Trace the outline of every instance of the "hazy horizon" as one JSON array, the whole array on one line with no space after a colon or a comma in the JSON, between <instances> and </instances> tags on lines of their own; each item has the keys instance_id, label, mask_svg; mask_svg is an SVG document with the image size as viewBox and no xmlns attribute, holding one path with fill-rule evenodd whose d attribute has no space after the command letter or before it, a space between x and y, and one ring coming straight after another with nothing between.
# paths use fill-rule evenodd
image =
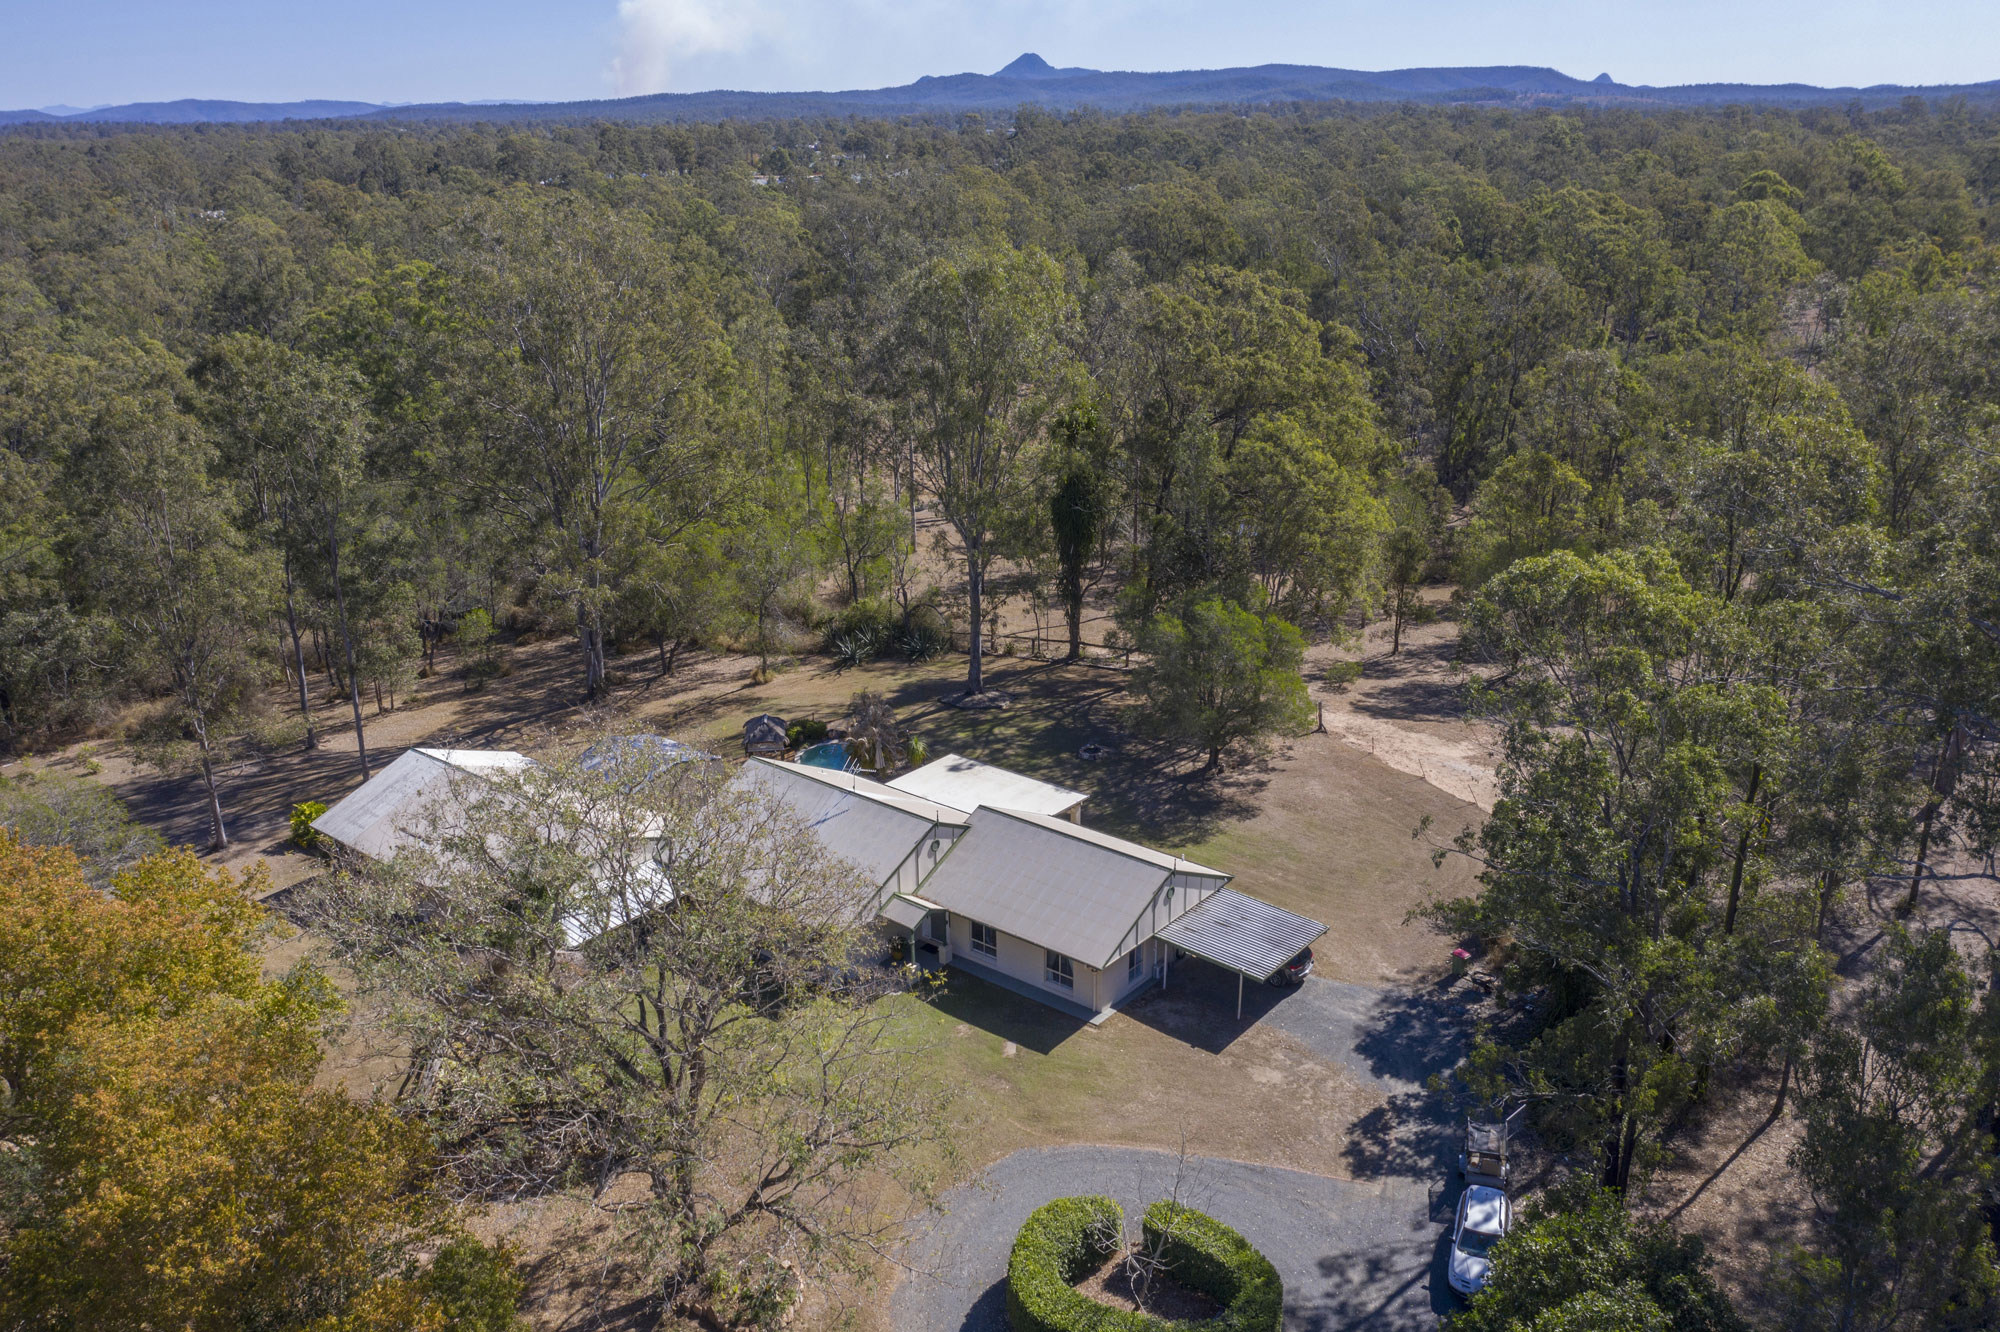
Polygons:
<instances>
[{"instance_id":1,"label":"hazy horizon","mask_svg":"<svg viewBox=\"0 0 2000 1332\"><path fill-rule=\"evenodd\" d=\"M950 0L416 0L275 6L250 0L209 0L166 7L147 0L73 0L63 5L7 0L9 41L0 53L0 107L91 106L194 98L262 102L345 100L381 103L495 100L569 101L678 90L816 91L897 86L927 75L994 71L1027 50L1060 65L1144 71L1288 63L1375 70L1436 66L1545 65L1586 80L1606 71L1622 83L1664 85L1716 82L1846 85L1972 83L2000 77L2000 10L1965 0L1914 0L1908 3L1701 0L1642 12L1572 0L1482 6L1469 0L1431 0L1389 12L1359 4L1280 0L1251 11L1215 0L1027 0L1003 11Z\"/></svg>"}]
</instances>

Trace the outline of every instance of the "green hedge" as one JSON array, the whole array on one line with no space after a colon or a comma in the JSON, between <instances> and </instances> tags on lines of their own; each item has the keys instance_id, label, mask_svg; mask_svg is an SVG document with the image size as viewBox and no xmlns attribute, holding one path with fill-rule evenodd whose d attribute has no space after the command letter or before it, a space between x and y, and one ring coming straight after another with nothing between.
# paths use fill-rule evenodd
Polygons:
<instances>
[{"instance_id":1,"label":"green hedge","mask_svg":"<svg viewBox=\"0 0 2000 1332\"><path fill-rule=\"evenodd\" d=\"M1210 1295L1225 1307L1221 1315L1206 1326L1238 1332L1281 1332L1283 1315L1282 1281L1270 1261L1231 1228L1195 1210L1161 1200L1148 1208L1143 1222L1147 1245L1160 1253L1173 1277L1184 1285ZM1156 1319L1154 1326L1169 1326Z\"/></svg>"},{"instance_id":2,"label":"green hedge","mask_svg":"<svg viewBox=\"0 0 2000 1332\"><path fill-rule=\"evenodd\" d=\"M1216 1319L1201 1323L1177 1322L1108 1307L1076 1291L1072 1284L1097 1267L1116 1246L1123 1229L1123 1208L1106 1196L1081 1196L1054 1200L1033 1213L1018 1234L1009 1261L1007 1308L1013 1332L1169 1332L1200 1327L1225 1332L1282 1332L1282 1284L1273 1266L1233 1230L1198 1212L1161 1201L1148 1209L1144 1222L1147 1244L1158 1247L1174 1279L1214 1298L1225 1307Z\"/></svg>"}]
</instances>

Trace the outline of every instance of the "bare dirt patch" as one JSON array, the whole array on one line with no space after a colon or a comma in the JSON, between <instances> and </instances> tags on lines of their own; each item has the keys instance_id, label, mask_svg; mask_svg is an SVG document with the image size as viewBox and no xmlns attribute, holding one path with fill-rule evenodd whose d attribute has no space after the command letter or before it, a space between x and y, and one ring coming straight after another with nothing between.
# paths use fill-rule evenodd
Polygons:
<instances>
[{"instance_id":1,"label":"bare dirt patch","mask_svg":"<svg viewBox=\"0 0 2000 1332\"><path fill-rule=\"evenodd\" d=\"M1470 717L1465 710L1465 675L1456 659L1459 627L1445 589L1433 589L1425 595L1439 617L1430 624L1405 626L1400 650L1391 656L1391 629L1387 623L1369 626L1356 644L1318 646L1308 654L1309 670L1320 674L1313 691L1328 730L1393 769L1417 777L1486 812L1497 797L1498 734L1491 726ZM1335 663L1361 662L1361 676L1347 684L1330 683L1323 674Z\"/></svg>"},{"instance_id":2,"label":"bare dirt patch","mask_svg":"<svg viewBox=\"0 0 2000 1332\"><path fill-rule=\"evenodd\" d=\"M1143 1293L1135 1286L1132 1267L1125 1252L1109 1256L1101 1266L1074 1285L1079 1292L1099 1303L1130 1312L1140 1312L1171 1321L1199 1322L1216 1317L1223 1307L1211 1297L1184 1285L1167 1272L1154 1273L1146 1283Z\"/></svg>"}]
</instances>

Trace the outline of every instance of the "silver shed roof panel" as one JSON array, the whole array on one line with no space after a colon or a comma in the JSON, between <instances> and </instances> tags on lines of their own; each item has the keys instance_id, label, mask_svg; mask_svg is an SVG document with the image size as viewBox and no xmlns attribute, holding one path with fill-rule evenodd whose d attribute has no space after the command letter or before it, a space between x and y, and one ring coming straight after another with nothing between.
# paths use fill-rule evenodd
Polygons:
<instances>
[{"instance_id":1,"label":"silver shed roof panel","mask_svg":"<svg viewBox=\"0 0 2000 1332\"><path fill-rule=\"evenodd\" d=\"M315 820L312 826L341 845L380 861L392 858L398 849L421 833L433 810L452 797L456 782L530 767L533 761L518 752L415 748L408 750Z\"/></svg>"},{"instance_id":2,"label":"silver shed roof panel","mask_svg":"<svg viewBox=\"0 0 2000 1332\"><path fill-rule=\"evenodd\" d=\"M893 788L968 811L983 806L1055 816L1085 802L1087 795L952 753L924 765L888 783Z\"/></svg>"},{"instance_id":3,"label":"silver shed roof panel","mask_svg":"<svg viewBox=\"0 0 2000 1332\"><path fill-rule=\"evenodd\" d=\"M1204 899L1199 905L1158 932L1158 937L1176 947L1257 980L1266 980L1328 931L1328 926L1226 888Z\"/></svg>"}]
</instances>

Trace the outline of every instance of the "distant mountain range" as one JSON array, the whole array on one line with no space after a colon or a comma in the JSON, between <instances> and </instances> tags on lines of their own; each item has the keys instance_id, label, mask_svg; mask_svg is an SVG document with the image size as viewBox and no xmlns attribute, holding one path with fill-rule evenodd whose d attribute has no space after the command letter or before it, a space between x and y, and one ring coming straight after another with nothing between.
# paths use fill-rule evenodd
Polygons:
<instances>
[{"instance_id":1,"label":"distant mountain range","mask_svg":"<svg viewBox=\"0 0 2000 1332\"><path fill-rule=\"evenodd\" d=\"M1508 106L1566 104L1641 106L1891 104L1911 94L1934 100L1957 96L1984 103L2000 101L2000 79L1974 84L1851 88L1713 83L1660 87L1621 84L1604 73L1587 82L1548 68L1521 66L1423 68L1378 72L1279 64L1217 70L1120 72L1055 67L1030 52L990 75L927 76L903 87L829 92L749 92L725 90L557 103L478 102L389 106L343 100L261 103L203 100L143 103L95 108L0 111L0 124L141 123L230 123L359 118L402 121L538 121L605 120L661 122L783 117L1008 112L1027 104L1063 111L1086 107L1118 112L1157 107L1237 106L1329 101L1459 103Z\"/></svg>"}]
</instances>

